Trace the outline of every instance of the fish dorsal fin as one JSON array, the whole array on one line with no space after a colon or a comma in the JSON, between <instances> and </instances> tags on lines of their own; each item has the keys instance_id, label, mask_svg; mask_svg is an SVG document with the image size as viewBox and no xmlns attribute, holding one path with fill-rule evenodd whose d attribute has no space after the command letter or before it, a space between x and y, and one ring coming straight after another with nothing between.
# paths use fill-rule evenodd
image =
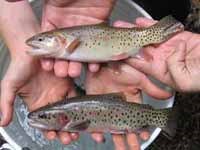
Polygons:
<instances>
[{"instance_id":1,"label":"fish dorsal fin","mask_svg":"<svg viewBox=\"0 0 200 150\"><path fill-rule=\"evenodd\" d=\"M113 93L98 95L102 97L102 103L105 99L105 101L118 102L125 102L126 101L126 97L123 92L116 92L118 93Z\"/></svg>"},{"instance_id":2,"label":"fish dorsal fin","mask_svg":"<svg viewBox=\"0 0 200 150\"><path fill-rule=\"evenodd\" d=\"M104 27L109 26L109 23L107 22L102 22L96 25Z\"/></svg>"},{"instance_id":3,"label":"fish dorsal fin","mask_svg":"<svg viewBox=\"0 0 200 150\"><path fill-rule=\"evenodd\" d=\"M78 98L79 97L75 97L75 99L79 99L79 101L90 101L105 102L109 102L107 101L116 102L122 102L126 101L126 96L121 92L117 92L119 93L111 93L105 94L87 95L81 96ZM74 98L70 98L70 101L73 102L75 101Z\"/></svg>"},{"instance_id":4,"label":"fish dorsal fin","mask_svg":"<svg viewBox=\"0 0 200 150\"><path fill-rule=\"evenodd\" d=\"M68 127L69 131L83 131L87 130L90 124L90 121L88 120L84 120L86 121L81 121L72 125Z\"/></svg>"}]
</instances>

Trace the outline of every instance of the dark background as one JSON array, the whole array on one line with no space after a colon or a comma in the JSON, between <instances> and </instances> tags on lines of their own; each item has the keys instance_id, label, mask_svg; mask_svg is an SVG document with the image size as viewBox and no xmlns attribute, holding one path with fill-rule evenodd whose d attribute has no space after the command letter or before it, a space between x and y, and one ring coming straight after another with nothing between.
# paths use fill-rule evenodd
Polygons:
<instances>
[{"instance_id":1,"label":"dark background","mask_svg":"<svg viewBox=\"0 0 200 150\"><path fill-rule=\"evenodd\" d=\"M158 20L165 16L170 15L170 14L174 16L177 19L181 21L185 21L184 20L187 16L189 12L190 6L190 1L188 0L133 0L145 9L153 18Z\"/></svg>"}]
</instances>

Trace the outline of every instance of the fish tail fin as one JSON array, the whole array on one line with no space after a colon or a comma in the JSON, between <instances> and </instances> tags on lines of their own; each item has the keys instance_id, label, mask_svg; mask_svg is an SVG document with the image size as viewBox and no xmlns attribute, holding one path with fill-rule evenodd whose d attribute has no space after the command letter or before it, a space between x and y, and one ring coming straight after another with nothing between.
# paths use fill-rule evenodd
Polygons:
<instances>
[{"instance_id":1,"label":"fish tail fin","mask_svg":"<svg viewBox=\"0 0 200 150\"><path fill-rule=\"evenodd\" d=\"M147 33L146 35L151 37L153 39L151 39L153 44L157 44L169 39L171 37L177 33L178 33L184 30L184 25L180 22L170 15L168 16L167 16L163 18L158 22L152 26L148 28Z\"/></svg>"},{"instance_id":2,"label":"fish tail fin","mask_svg":"<svg viewBox=\"0 0 200 150\"><path fill-rule=\"evenodd\" d=\"M180 117L180 112L178 107L176 106L172 108L167 109L169 110L168 119L165 127L161 127L162 130L164 135L170 139L172 139L176 134L177 127L178 121L179 115Z\"/></svg>"}]
</instances>

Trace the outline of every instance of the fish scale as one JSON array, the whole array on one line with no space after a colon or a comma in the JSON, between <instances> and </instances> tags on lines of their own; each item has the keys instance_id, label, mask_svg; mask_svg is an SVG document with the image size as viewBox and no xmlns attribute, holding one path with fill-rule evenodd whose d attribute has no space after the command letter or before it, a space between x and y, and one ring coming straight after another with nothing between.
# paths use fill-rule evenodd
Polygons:
<instances>
[{"instance_id":1,"label":"fish scale","mask_svg":"<svg viewBox=\"0 0 200 150\"><path fill-rule=\"evenodd\" d=\"M140 28L136 27L130 28L118 28L110 26L104 23L93 25L78 26L69 28L59 29L53 30L48 32L40 33L32 37L26 41L27 44L34 48L27 51L30 55L37 57L50 57L58 59L63 59L84 62L100 62L115 61L125 59L134 56L141 48L150 44L157 44L167 40L174 35L184 30L184 26L180 22L176 20L173 17L169 16L162 19L157 23L147 28Z\"/></svg>"},{"instance_id":2,"label":"fish scale","mask_svg":"<svg viewBox=\"0 0 200 150\"><path fill-rule=\"evenodd\" d=\"M173 112L171 108L163 109L155 109L149 105L142 104L132 103L126 101L126 97L121 93L111 93L109 94L93 95L89 95L85 96L75 97L47 106L41 108L32 112L28 116L29 120L29 124L34 127L43 129L48 130L54 130L74 132L86 131L91 132L109 132L119 134L134 132L147 127L156 127L165 128L172 119L169 117L173 117Z\"/></svg>"}]
</instances>

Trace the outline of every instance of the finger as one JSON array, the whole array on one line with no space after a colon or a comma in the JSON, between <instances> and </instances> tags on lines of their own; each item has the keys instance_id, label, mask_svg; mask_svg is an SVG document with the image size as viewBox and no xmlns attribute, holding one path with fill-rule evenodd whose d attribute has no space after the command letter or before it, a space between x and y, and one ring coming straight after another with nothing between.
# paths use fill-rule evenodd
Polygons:
<instances>
[{"instance_id":1,"label":"finger","mask_svg":"<svg viewBox=\"0 0 200 150\"><path fill-rule=\"evenodd\" d=\"M142 90L150 96L155 98L158 99L166 99L171 97L172 95L173 94L169 91L167 91L165 90L160 88L153 83L145 76L144 77L141 82L141 86L140 84Z\"/></svg>"},{"instance_id":2,"label":"finger","mask_svg":"<svg viewBox=\"0 0 200 150\"><path fill-rule=\"evenodd\" d=\"M184 42L180 42L180 43L175 51L167 60L167 66L170 74L173 79L176 83L183 83L181 84L183 89L185 88L184 86L186 85L187 87L186 83L189 83L184 79L182 78L186 76L186 74L183 76L184 73L187 68L185 63L186 53L186 43ZM171 85L174 86L176 85ZM176 86L175 88L177 88ZM186 82L183 82L184 81Z\"/></svg>"},{"instance_id":3,"label":"finger","mask_svg":"<svg viewBox=\"0 0 200 150\"><path fill-rule=\"evenodd\" d=\"M168 68L169 66L169 71L173 74L177 72L179 69L181 64L182 65L183 65L185 60L186 54L186 43L184 42L180 42L180 43L174 53L168 58L167 62Z\"/></svg>"},{"instance_id":4,"label":"finger","mask_svg":"<svg viewBox=\"0 0 200 150\"><path fill-rule=\"evenodd\" d=\"M75 141L76 140L78 140L79 136L79 134L77 133L70 133L71 139Z\"/></svg>"},{"instance_id":5,"label":"finger","mask_svg":"<svg viewBox=\"0 0 200 150\"><path fill-rule=\"evenodd\" d=\"M2 81L1 84L1 95L0 99L1 97L0 105L1 113L2 113L0 125L2 126L6 126L11 122L13 114L13 106L15 98L15 93L16 92L12 91L12 87L8 82Z\"/></svg>"},{"instance_id":6,"label":"finger","mask_svg":"<svg viewBox=\"0 0 200 150\"><path fill-rule=\"evenodd\" d=\"M69 65L68 73L70 77L74 78L80 76L82 67L82 64L77 62L70 62Z\"/></svg>"},{"instance_id":7,"label":"finger","mask_svg":"<svg viewBox=\"0 0 200 150\"><path fill-rule=\"evenodd\" d=\"M172 93L168 91L166 91L162 89L161 89L154 84L153 84L145 75L141 81L140 85L141 89L149 95L155 98L160 99L166 99L172 96ZM135 68L140 71L145 73L146 74L154 77L157 78L154 74L153 70L152 72L152 66L150 62L149 64L149 62L142 59L132 58L125 61L127 62L127 63Z\"/></svg>"},{"instance_id":8,"label":"finger","mask_svg":"<svg viewBox=\"0 0 200 150\"><path fill-rule=\"evenodd\" d=\"M126 63L140 71L148 75L153 76L155 76L152 74L154 74L152 70L152 66L151 62L149 62L143 59L135 58L130 58L132 59L128 59L127 58Z\"/></svg>"},{"instance_id":9,"label":"finger","mask_svg":"<svg viewBox=\"0 0 200 150\"><path fill-rule=\"evenodd\" d=\"M94 73L98 72L100 68L100 64L89 64L89 71L93 73Z\"/></svg>"},{"instance_id":10,"label":"finger","mask_svg":"<svg viewBox=\"0 0 200 150\"><path fill-rule=\"evenodd\" d=\"M129 150L140 150L140 144L139 143L136 135L132 133L128 134L127 135L127 142L129 146Z\"/></svg>"},{"instance_id":11,"label":"finger","mask_svg":"<svg viewBox=\"0 0 200 150\"><path fill-rule=\"evenodd\" d=\"M46 17L44 15L47 13L43 13L43 14L42 18L43 16L42 22L42 26L41 24L42 31L49 31L57 28L54 24L50 23L47 19L46 21ZM45 8L44 7L44 9L45 9Z\"/></svg>"},{"instance_id":12,"label":"finger","mask_svg":"<svg viewBox=\"0 0 200 150\"><path fill-rule=\"evenodd\" d=\"M56 76L61 77L67 77L68 73L68 62L63 60L56 60L54 66L54 71Z\"/></svg>"},{"instance_id":13,"label":"finger","mask_svg":"<svg viewBox=\"0 0 200 150\"><path fill-rule=\"evenodd\" d=\"M135 25L128 22L123 21L119 20L115 22L114 22L113 26L116 27L122 27L131 28L135 27Z\"/></svg>"},{"instance_id":14,"label":"finger","mask_svg":"<svg viewBox=\"0 0 200 150\"><path fill-rule=\"evenodd\" d=\"M49 71L53 70L54 62L54 60L52 59L41 59L41 65L44 70Z\"/></svg>"},{"instance_id":15,"label":"finger","mask_svg":"<svg viewBox=\"0 0 200 150\"><path fill-rule=\"evenodd\" d=\"M72 141L72 139L69 133L67 132L58 132L58 136L62 143L63 144L67 145L71 143L70 142Z\"/></svg>"},{"instance_id":16,"label":"finger","mask_svg":"<svg viewBox=\"0 0 200 150\"><path fill-rule=\"evenodd\" d=\"M113 143L114 141L115 150L126 150L126 145L125 144L124 137L121 135L113 135Z\"/></svg>"},{"instance_id":17,"label":"finger","mask_svg":"<svg viewBox=\"0 0 200 150\"><path fill-rule=\"evenodd\" d=\"M49 140L54 140L56 137L56 132L54 131L43 131L44 136Z\"/></svg>"},{"instance_id":18,"label":"finger","mask_svg":"<svg viewBox=\"0 0 200 150\"><path fill-rule=\"evenodd\" d=\"M138 17L140 18L137 18L135 22L136 24L137 25L141 27L147 27L151 26L157 22L157 21L150 19L142 17Z\"/></svg>"},{"instance_id":19,"label":"finger","mask_svg":"<svg viewBox=\"0 0 200 150\"><path fill-rule=\"evenodd\" d=\"M142 131L140 134L140 138L145 141L149 139L150 135L149 132L145 131Z\"/></svg>"},{"instance_id":20,"label":"finger","mask_svg":"<svg viewBox=\"0 0 200 150\"><path fill-rule=\"evenodd\" d=\"M104 137L102 133L92 133L91 135L94 140L98 143L100 143L104 141Z\"/></svg>"}]
</instances>

